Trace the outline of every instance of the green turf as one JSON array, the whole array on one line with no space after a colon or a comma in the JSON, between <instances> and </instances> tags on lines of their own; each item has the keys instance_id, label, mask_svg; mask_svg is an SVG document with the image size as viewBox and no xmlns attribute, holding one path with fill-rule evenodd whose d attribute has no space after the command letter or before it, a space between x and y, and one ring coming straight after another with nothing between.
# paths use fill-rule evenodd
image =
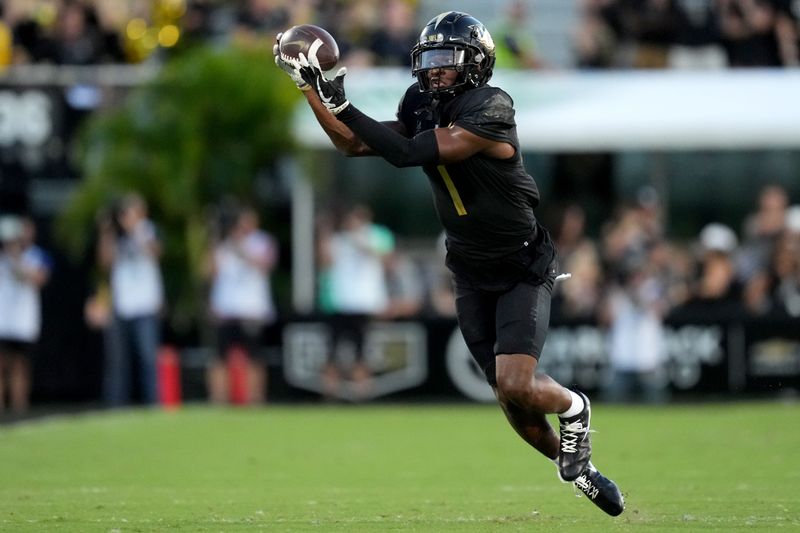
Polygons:
<instances>
[{"instance_id":1,"label":"green turf","mask_svg":"<svg viewBox=\"0 0 800 533\"><path fill-rule=\"evenodd\" d=\"M756 403L661 408L594 406L594 455L597 466L620 484L629 501L625 513L614 520L556 480L555 469L514 435L495 406L268 407L259 409L219 409L192 406L175 413L141 410L87 414L0 427L0 531L188 531L552 531L575 527L575 531L671 531L800 530L800 404Z\"/></svg>"}]
</instances>

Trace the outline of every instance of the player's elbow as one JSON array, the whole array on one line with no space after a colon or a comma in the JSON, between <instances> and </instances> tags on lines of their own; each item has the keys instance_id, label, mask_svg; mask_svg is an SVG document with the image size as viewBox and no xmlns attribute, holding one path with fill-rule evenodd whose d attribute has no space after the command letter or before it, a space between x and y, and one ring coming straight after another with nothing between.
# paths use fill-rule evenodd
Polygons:
<instances>
[{"instance_id":1,"label":"player's elbow","mask_svg":"<svg viewBox=\"0 0 800 533\"><path fill-rule=\"evenodd\" d=\"M374 152L366 144L359 140L342 144L336 146L337 150L342 154L348 157L360 157L374 155Z\"/></svg>"}]
</instances>

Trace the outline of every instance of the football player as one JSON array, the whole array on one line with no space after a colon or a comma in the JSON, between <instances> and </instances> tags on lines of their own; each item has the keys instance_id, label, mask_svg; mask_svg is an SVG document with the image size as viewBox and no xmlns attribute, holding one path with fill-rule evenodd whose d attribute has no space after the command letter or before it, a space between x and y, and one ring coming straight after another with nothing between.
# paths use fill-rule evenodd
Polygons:
<instances>
[{"instance_id":1,"label":"football player","mask_svg":"<svg viewBox=\"0 0 800 533\"><path fill-rule=\"evenodd\" d=\"M471 353L484 372L510 424L525 441L557 464L560 479L572 483L608 514L617 515L623 511L623 498L615 483L602 475L591 463L590 402L583 393L563 387L547 375L535 372L549 325L551 293L556 276L556 252L548 231L538 222L534 212L541 199L536 183L524 168L514 117L513 99L501 89L488 85L495 61L495 48L490 34L481 22L466 13L451 11L440 14L428 22L410 53L416 82L406 92L399 105L395 121L378 122L359 111L346 97L344 83L346 69L341 68L332 80L323 75L311 45L308 57L301 55L298 60L280 57L280 34L274 51L276 64L285 70L301 90L319 123L339 151L350 156L378 155L397 167L421 166L429 179L439 219L445 229L447 241L446 264L453 274L458 323ZM547 414L559 414L560 437L547 421Z\"/></svg>"}]
</instances>

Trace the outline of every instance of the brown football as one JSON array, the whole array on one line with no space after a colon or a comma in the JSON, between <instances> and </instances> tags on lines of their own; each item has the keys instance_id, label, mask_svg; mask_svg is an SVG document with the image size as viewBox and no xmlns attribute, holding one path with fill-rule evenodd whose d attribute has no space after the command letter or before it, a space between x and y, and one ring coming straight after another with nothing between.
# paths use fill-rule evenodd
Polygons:
<instances>
[{"instance_id":1,"label":"brown football","mask_svg":"<svg viewBox=\"0 0 800 533\"><path fill-rule=\"evenodd\" d=\"M282 34L280 42L280 53L284 58L298 59L301 52L308 59L310 49L318 38L321 42L316 52L316 56L323 71L327 71L333 68L339 60L339 50L335 39L323 28L309 24L294 26Z\"/></svg>"}]
</instances>

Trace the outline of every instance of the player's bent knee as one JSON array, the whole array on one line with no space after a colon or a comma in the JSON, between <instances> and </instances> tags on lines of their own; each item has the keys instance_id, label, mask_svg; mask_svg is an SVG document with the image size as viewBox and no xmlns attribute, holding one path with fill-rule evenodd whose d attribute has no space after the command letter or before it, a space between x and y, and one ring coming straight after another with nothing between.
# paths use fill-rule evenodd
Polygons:
<instances>
[{"instance_id":1,"label":"player's bent knee","mask_svg":"<svg viewBox=\"0 0 800 533\"><path fill-rule=\"evenodd\" d=\"M497 388L498 396L503 399L516 403L523 401L530 396L532 383L530 379L523 378L525 376L516 375L510 372L498 372L496 376Z\"/></svg>"},{"instance_id":2,"label":"player's bent knee","mask_svg":"<svg viewBox=\"0 0 800 533\"><path fill-rule=\"evenodd\" d=\"M544 404L546 400L546 395L535 375L535 370L538 361L533 357L525 355L514 355L512 356L498 356L498 363L496 369L497 394L499 399L534 408Z\"/></svg>"}]
</instances>

